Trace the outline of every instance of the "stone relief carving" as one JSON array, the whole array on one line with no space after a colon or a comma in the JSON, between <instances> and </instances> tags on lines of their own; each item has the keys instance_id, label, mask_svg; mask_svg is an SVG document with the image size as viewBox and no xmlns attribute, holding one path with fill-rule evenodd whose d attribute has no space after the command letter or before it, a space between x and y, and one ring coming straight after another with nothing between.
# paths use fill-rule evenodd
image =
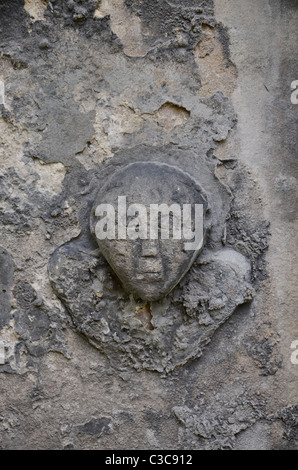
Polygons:
<instances>
[{"instance_id":1,"label":"stone relief carving","mask_svg":"<svg viewBox=\"0 0 298 470\"><path fill-rule=\"evenodd\" d=\"M171 149L167 148L155 149L154 161L148 161L153 149L144 147L134 149L129 155L121 153L98 175L90 182L89 203L83 210L82 233L78 238L67 243L55 251L49 263L49 274L54 290L66 306L72 318L75 328L87 338L89 342L107 356L112 366L123 371L131 367L167 373L193 359L199 357L219 326L231 316L237 306L251 300L253 293L251 281L251 263L245 256L232 248L222 246L222 236L232 197L224 186L216 180L208 164L196 162L191 150ZM185 240L140 240L96 239L96 208L99 203L116 203L118 195L127 196L127 206L137 202L147 205L151 203L200 203L204 209L204 244L195 251L184 251L183 246Z\"/></svg>"},{"instance_id":2,"label":"stone relief carving","mask_svg":"<svg viewBox=\"0 0 298 470\"><path fill-rule=\"evenodd\" d=\"M183 277L193 263L196 257L203 250L203 240L199 241L195 250L186 250L187 239L183 238L185 231L182 230L183 220L183 205L188 204L188 208L192 206L194 212L194 205L202 205L205 216L205 231L207 223L206 217L207 201L202 190L191 177L177 168L165 164L146 162L139 162L127 166L115 172L111 178L99 192L92 210L91 223L91 230L97 239L100 250L118 276L127 291L144 300L153 301L159 300L171 291ZM97 207L103 204L110 204L116 208L116 213L112 215L111 223L116 222L115 239L98 239L95 232L96 222L95 212ZM118 238L116 232L120 232L118 221L120 208L118 202L119 197L124 199L125 206L123 211L125 214L123 239ZM160 226L153 239L151 235L155 228L154 223L158 224L158 217L156 204L162 209L161 204L166 205L164 219L159 221ZM195 233L194 222L201 222L195 219L196 214L192 214L193 224L190 232ZM130 237L126 232L131 229ZM168 208L174 210L166 213ZM134 228L136 224L140 224L138 228ZM126 216L131 209L130 216ZM185 208L184 219L186 214Z\"/></svg>"}]
</instances>

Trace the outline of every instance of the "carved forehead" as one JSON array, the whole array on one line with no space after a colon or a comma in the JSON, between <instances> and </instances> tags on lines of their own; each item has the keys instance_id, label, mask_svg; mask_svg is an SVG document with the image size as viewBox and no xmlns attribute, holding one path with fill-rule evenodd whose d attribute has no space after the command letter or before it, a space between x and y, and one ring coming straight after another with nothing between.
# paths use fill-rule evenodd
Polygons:
<instances>
[{"instance_id":1,"label":"carved forehead","mask_svg":"<svg viewBox=\"0 0 298 470\"><path fill-rule=\"evenodd\" d=\"M127 196L129 202L139 202L145 204L166 202L165 203L175 202L180 203L199 203L207 205L207 198L200 187L192 177L175 167L164 164L148 162L138 162L126 166L116 171L102 188L99 192L98 196L102 202L111 202L116 200L117 196Z\"/></svg>"}]
</instances>

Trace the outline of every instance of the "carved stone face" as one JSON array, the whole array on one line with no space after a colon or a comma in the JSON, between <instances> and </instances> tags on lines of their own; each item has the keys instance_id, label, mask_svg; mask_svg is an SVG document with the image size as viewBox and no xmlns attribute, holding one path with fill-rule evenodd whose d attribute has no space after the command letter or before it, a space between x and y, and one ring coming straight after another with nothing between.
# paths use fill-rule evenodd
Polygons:
<instances>
[{"instance_id":1,"label":"carved stone face","mask_svg":"<svg viewBox=\"0 0 298 470\"><path fill-rule=\"evenodd\" d=\"M188 270L203 247L203 238L191 249L186 249L189 239L185 239L183 229L179 239L179 227L183 219L183 205L192 205L192 224L188 227L195 231L195 205L201 206L205 215L207 207L206 198L201 189L191 177L177 168L165 164L146 162L140 162L128 165L117 171L113 175L99 191L91 215L91 231L95 237L102 253L122 283L124 288L138 298L147 301L156 301L168 294L177 284ZM154 215L152 205L166 204L176 210L168 212L169 226L163 224L166 219ZM105 204L111 205L115 210L109 211ZM98 226L106 231L106 235L99 231ZM156 234L151 237L153 228ZM124 200L126 206L120 206Z\"/></svg>"}]
</instances>

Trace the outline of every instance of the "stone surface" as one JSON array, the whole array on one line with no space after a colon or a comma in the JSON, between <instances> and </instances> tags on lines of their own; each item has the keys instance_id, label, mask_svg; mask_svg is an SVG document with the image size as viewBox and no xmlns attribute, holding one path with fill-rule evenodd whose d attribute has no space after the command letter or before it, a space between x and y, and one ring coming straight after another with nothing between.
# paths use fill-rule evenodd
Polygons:
<instances>
[{"instance_id":1,"label":"stone surface","mask_svg":"<svg viewBox=\"0 0 298 470\"><path fill-rule=\"evenodd\" d=\"M236 0L110 0L51 0L1 0L0 5L0 338L4 346L5 360L0 366L0 448L7 449L297 449L297 366L291 362L291 344L298 339L296 279L297 187L297 105L291 103L291 83L297 79L297 0L271 0L243 2ZM185 276L168 295L157 301L136 301L123 287L101 253L90 231L90 213L99 190L119 169L142 160L177 167L195 179L207 195L210 223L204 248Z\"/></svg>"},{"instance_id":2,"label":"stone surface","mask_svg":"<svg viewBox=\"0 0 298 470\"><path fill-rule=\"evenodd\" d=\"M204 227L206 232L209 224L206 215L208 208L207 199L198 183L188 175L177 168L168 165L149 162L137 162L117 170L99 191L91 211L91 232L95 237L102 253L118 276L126 290L138 298L149 301L156 301L166 296L181 280L203 248L204 240ZM164 215L159 216L160 212L153 213L152 204L161 209L166 205ZM188 225L186 218L187 209L183 212L184 205L189 205L192 211ZM111 216L100 208L107 204L112 207ZM186 228L195 234L191 243L191 238L185 238ZM202 217L194 206L201 206ZM191 250L187 248L189 244L197 246ZM198 229L202 225L202 233ZM121 200L124 206L121 210ZM100 234L96 234L100 227ZM175 212L170 212L171 207ZM123 216L123 221L118 219ZM111 233L107 234L108 229Z\"/></svg>"},{"instance_id":3,"label":"stone surface","mask_svg":"<svg viewBox=\"0 0 298 470\"><path fill-rule=\"evenodd\" d=\"M252 290L250 282L250 265L242 255L230 249L225 249L218 253L205 255L192 272L192 277L187 277L173 294L157 302L136 301L125 292L97 251L91 252L88 245L70 243L55 252L50 264L50 277L55 290L70 312L76 329L87 337L91 344L105 354L111 364L116 370L127 371L132 367L139 371L146 369L164 373L172 371L175 367L184 365L192 359L199 357L219 326L230 317L236 307L252 299Z\"/></svg>"},{"instance_id":4,"label":"stone surface","mask_svg":"<svg viewBox=\"0 0 298 470\"><path fill-rule=\"evenodd\" d=\"M77 329L85 335L92 344L107 356L113 367L126 370L133 366L138 370L147 369L165 373L199 356L219 326L232 314L236 307L252 299L251 266L249 260L230 248L222 249L223 226L230 204L230 198L227 191L214 177L212 167L202 160L195 166L193 152L167 148L159 149L141 148L115 156L111 163L102 167L104 174L98 180L94 178L90 186L91 213L91 231L94 236L97 219L94 215L99 204L108 203L117 206L119 195L127 195L127 207L132 203L138 202L143 204L182 201L205 205L205 229L206 247L189 276L183 277L204 247L197 253L184 251L184 240L157 240L154 245L155 251L155 262L164 273L157 280L148 274L140 278L144 264L152 271L152 256L149 257L149 267L142 250L152 249L153 240L97 240L100 251L96 250L87 228L76 241L71 241L56 250L49 263L49 274L54 290L67 307ZM193 178L177 167L179 161L186 170L188 159ZM154 155L155 163L145 162L141 159ZM107 259L114 273L106 267L101 255ZM118 164L123 161L132 163L123 167ZM197 180L204 185L204 190L198 185ZM91 199L94 190L95 202ZM177 180L180 190L177 194ZM177 166L169 165L175 161ZM180 280L180 285L173 289Z\"/></svg>"}]
</instances>

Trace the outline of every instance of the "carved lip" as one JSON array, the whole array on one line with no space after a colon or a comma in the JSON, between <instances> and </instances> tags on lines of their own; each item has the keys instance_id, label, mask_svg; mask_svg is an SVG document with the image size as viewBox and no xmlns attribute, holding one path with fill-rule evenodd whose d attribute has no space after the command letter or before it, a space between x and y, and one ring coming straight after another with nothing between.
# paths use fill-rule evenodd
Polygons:
<instances>
[{"instance_id":1,"label":"carved lip","mask_svg":"<svg viewBox=\"0 0 298 470\"><path fill-rule=\"evenodd\" d=\"M142 280L159 281L163 280L163 272L161 271L151 271L147 272L143 271L139 271L137 274L136 278L139 280Z\"/></svg>"},{"instance_id":2,"label":"carved lip","mask_svg":"<svg viewBox=\"0 0 298 470\"><path fill-rule=\"evenodd\" d=\"M160 259L141 259L138 266L136 274L137 274L137 279L140 280L145 280L145 279L153 281L155 280L159 280L159 281L163 280L163 275L164 273L162 264Z\"/></svg>"}]
</instances>

